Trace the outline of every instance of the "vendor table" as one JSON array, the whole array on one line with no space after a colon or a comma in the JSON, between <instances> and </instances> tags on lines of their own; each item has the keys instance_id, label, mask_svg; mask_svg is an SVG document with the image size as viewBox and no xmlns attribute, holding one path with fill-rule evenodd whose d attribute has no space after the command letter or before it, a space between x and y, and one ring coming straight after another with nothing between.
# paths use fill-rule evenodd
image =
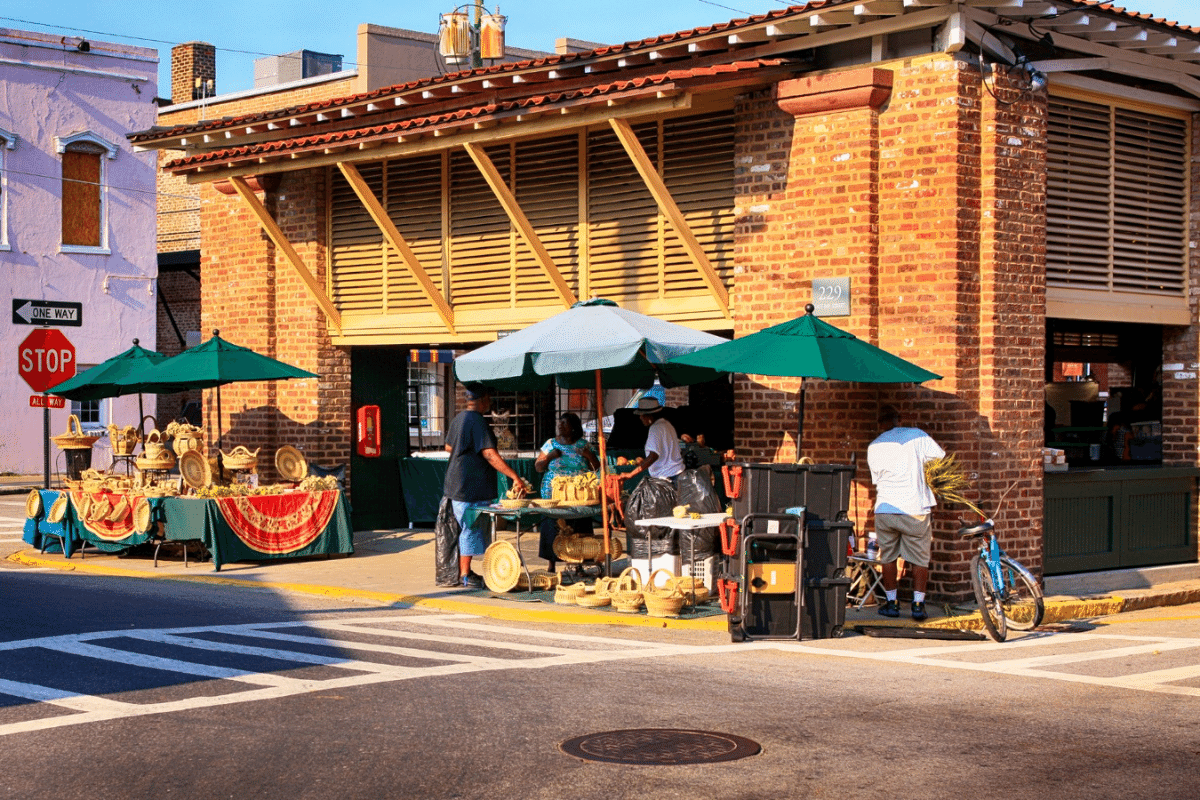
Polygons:
<instances>
[{"instance_id":1,"label":"vendor table","mask_svg":"<svg viewBox=\"0 0 1200 800\"><path fill-rule=\"evenodd\" d=\"M410 523L434 523L442 496L445 478L448 467L448 459L403 457L399 459L400 483L407 517ZM534 468L535 458L510 458L505 460L515 472L536 488L540 485L541 476ZM504 497L510 488L510 481L502 474L497 474L497 496Z\"/></svg>"},{"instance_id":2,"label":"vendor table","mask_svg":"<svg viewBox=\"0 0 1200 800\"><path fill-rule=\"evenodd\" d=\"M199 541L210 551L217 572L225 562L254 561L354 552L349 507L341 490L319 492L291 492L283 494L209 499L186 497L149 497L152 523L163 522L162 537L167 542ZM133 530L132 512L115 521L82 519L77 511L85 493L73 491L65 519L57 525L46 522L44 510L40 518L26 520L25 541L40 548L46 535L62 539L67 558L84 542L113 553L152 540L157 524L145 533ZM43 506L48 510L60 493L53 491L43 493ZM131 508L138 498L131 495L127 498Z\"/></svg>"},{"instance_id":3,"label":"vendor table","mask_svg":"<svg viewBox=\"0 0 1200 800\"><path fill-rule=\"evenodd\" d=\"M665 517L642 519L633 523L634 526L665 527L674 530L694 530L704 528L719 527L728 515L722 512L702 513L698 519L688 517ZM649 533L646 534L647 546L648 571L653 575L653 551ZM690 556L691 573L695 574L695 548L693 547ZM695 600L693 594L693 606ZM648 575L647 581L651 580Z\"/></svg>"},{"instance_id":4,"label":"vendor table","mask_svg":"<svg viewBox=\"0 0 1200 800\"><path fill-rule=\"evenodd\" d=\"M513 522L515 527L517 553L524 571L529 592L533 592L533 583L521 549L522 523L528 522L527 528L536 528L541 519L572 519L595 518L599 511L598 506L576 506L549 508L526 507L520 508L507 508L497 505L491 505L474 508L468 508L464 514L463 523L469 528L480 515L490 516L493 520L493 531L495 531L495 518L501 518Z\"/></svg>"}]
</instances>

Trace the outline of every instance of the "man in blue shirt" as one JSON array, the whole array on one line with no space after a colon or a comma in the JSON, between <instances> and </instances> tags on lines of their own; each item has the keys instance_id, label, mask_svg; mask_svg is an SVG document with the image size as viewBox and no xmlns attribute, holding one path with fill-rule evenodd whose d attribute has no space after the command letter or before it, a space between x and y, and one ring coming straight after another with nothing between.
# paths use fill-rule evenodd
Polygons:
<instances>
[{"instance_id":1,"label":"man in blue shirt","mask_svg":"<svg viewBox=\"0 0 1200 800\"><path fill-rule=\"evenodd\" d=\"M897 558L902 556L912 569L914 596L911 610L913 619L919 621L927 618L924 601L929 572L932 532L930 514L936 500L925 479L924 465L928 461L943 457L946 452L921 429L901 427L899 412L892 405L880 408L879 422L883 431L868 447L868 462L876 489L875 524L887 602L879 608L880 615L897 618L900 613L897 598Z\"/></svg>"},{"instance_id":2,"label":"man in blue shirt","mask_svg":"<svg viewBox=\"0 0 1200 800\"><path fill-rule=\"evenodd\" d=\"M495 436L484 417L491 409L490 390L481 389L466 389L467 408L454 418L447 432L445 449L450 453L443 494L452 501L454 515L460 526L458 545L460 582L464 588L483 588L482 578L470 569L473 556L483 555L488 537L481 518L477 517L469 526L463 524L467 509L492 503L497 497L497 471L503 473L516 485L528 486L499 455Z\"/></svg>"}]
</instances>

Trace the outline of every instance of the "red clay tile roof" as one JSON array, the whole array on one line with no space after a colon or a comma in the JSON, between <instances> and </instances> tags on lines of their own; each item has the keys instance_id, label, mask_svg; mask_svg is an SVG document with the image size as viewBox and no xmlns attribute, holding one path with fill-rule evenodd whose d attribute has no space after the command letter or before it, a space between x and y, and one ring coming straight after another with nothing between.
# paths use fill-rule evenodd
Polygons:
<instances>
[{"instance_id":1,"label":"red clay tile roof","mask_svg":"<svg viewBox=\"0 0 1200 800\"><path fill-rule=\"evenodd\" d=\"M417 90L428 90L438 86L471 78L481 79L549 67L566 66L599 58L680 43L717 34L729 34L765 22L825 8L834 8L854 5L863 0L812 0L806 3L734 20L586 51L553 55L527 61L505 63L416 80L363 93L264 112L170 127L159 127L129 135L130 140L135 144L229 128L267 123L283 118L315 114L347 106L400 95ZM1200 27L1189 27L1146 13L1134 12L1110 2L1095 0L1055 0L1059 6L1073 6L1081 10L1094 9L1127 17L1132 20L1157 24L1183 32L1200 34Z\"/></svg>"},{"instance_id":2,"label":"red clay tile roof","mask_svg":"<svg viewBox=\"0 0 1200 800\"><path fill-rule=\"evenodd\" d=\"M545 93L515 100L486 104L428 116L407 119L381 125L360 127L310 136L300 136L197 154L172 161L163 166L164 170L176 172L192 171L204 165L230 163L316 149L320 150L353 142L361 142L430 130L459 127L464 123L490 118L509 116L540 107L575 101L599 98L609 99L618 96L633 98L650 95L669 89L680 91L685 87L701 84L707 79L739 74L745 74L786 65L783 59L762 59L692 69L669 70L661 74L616 81L569 91Z\"/></svg>"}]
</instances>

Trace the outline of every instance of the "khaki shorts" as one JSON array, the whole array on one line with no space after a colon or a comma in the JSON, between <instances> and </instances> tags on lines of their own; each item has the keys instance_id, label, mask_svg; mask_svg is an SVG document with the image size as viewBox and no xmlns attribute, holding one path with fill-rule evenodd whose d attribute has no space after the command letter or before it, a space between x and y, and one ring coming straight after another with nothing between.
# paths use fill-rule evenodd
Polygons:
<instances>
[{"instance_id":1,"label":"khaki shorts","mask_svg":"<svg viewBox=\"0 0 1200 800\"><path fill-rule=\"evenodd\" d=\"M928 567L930 562L932 531L930 515L914 516L903 514L876 513L875 518L876 534L880 550L880 560L884 563L894 562L898 557L903 557L906 563L921 567Z\"/></svg>"}]
</instances>

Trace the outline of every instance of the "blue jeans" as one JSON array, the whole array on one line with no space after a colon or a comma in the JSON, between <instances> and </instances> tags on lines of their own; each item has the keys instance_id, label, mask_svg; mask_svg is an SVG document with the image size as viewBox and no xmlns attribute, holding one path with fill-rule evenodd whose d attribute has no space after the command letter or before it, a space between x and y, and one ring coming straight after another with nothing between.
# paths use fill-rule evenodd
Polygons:
<instances>
[{"instance_id":1,"label":"blue jeans","mask_svg":"<svg viewBox=\"0 0 1200 800\"><path fill-rule=\"evenodd\" d=\"M488 544L486 526L483 515L477 516L473 525L469 527L463 523L464 515L468 508L476 508L488 506L493 502L488 500L472 502L452 500L453 513L460 526L460 531L458 543L460 557L483 555Z\"/></svg>"}]
</instances>

